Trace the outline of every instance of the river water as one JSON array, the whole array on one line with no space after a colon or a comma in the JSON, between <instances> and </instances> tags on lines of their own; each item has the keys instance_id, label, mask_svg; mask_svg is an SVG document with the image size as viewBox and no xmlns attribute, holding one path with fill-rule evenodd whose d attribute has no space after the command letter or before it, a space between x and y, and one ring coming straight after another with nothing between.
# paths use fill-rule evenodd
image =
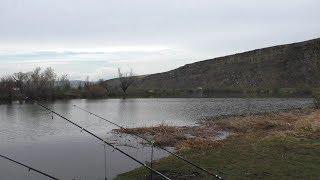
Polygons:
<instances>
[{"instance_id":1,"label":"river water","mask_svg":"<svg viewBox=\"0 0 320 180\"><path fill-rule=\"evenodd\" d=\"M22 104L15 103L8 105L0 105L0 154L6 155L54 175L62 179L104 179L106 172L108 179L112 179L118 174L140 167L137 163L108 147L106 151L107 163L105 169L104 162L104 147L102 143L82 132L77 128L58 117L49 113L38 106L33 104ZM162 123L172 125L194 125L199 121L222 115L236 115L248 112L267 112L312 106L312 100L300 98L283 99L275 98L258 98L254 99L232 98L171 98L167 99L114 99L92 100L75 100L57 101L45 104L50 108L113 143L141 161L146 162L150 161L150 148L141 146L128 136L120 138L109 131L116 127L72 106L76 105L100 115L126 127L136 127L157 125ZM0 158L0 179L8 180L21 179L47 179L42 176L4 160ZM167 156L165 152L155 150L155 159Z\"/></svg>"}]
</instances>

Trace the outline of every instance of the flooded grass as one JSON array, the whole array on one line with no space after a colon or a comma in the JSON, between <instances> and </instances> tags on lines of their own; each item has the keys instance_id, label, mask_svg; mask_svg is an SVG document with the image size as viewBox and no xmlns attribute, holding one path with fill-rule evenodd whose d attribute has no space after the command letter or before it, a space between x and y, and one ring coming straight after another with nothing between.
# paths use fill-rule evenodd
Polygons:
<instances>
[{"instance_id":1,"label":"flooded grass","mask_svg":"<svg viewBox=\"0 0 320 180\"><path fill-rule=\"evenodd\" d=\"M221 176L226 179L316 179L320 177L320 110L311 109L307 109L293 110L292 111L266 114L231 117L205 122L198 126L194 127L172 127L163 125L149 128L140 128L130 129L128 133L139 133L161 139L158 143L164 145L169 144L175 147L181 155ZM201 172L187 164L171 156L155 161L155 168L164 173L173 179L211 179ZM118 179L142 179L148 176L150 172L139 169L118 176ZM227 138L222 140L212 138L220 131L227 131L232 134ZM169 139L162 144L163 139Z\"/></svg>"},{"instance_id":2,"label":"flooded grass","mask_svg":"<svg viewBox=\"0 0 320 180\"><path fill-rule=\"evenodd\" d=\"M193 147L197 144L206 146L212 142L216 140L216 136L218 135L219 131L218 129L214 128L214 126L194 126L190 127L186 126L181 127L177 126L170 126L162 124L158 126L138 128L122 129L117 129L113 131L129 134L138 134L142 135L148 139L154 141L158 145L164 147L174 147L178 150L184 149L187 147Z\"/></svg>"}]
</instances>

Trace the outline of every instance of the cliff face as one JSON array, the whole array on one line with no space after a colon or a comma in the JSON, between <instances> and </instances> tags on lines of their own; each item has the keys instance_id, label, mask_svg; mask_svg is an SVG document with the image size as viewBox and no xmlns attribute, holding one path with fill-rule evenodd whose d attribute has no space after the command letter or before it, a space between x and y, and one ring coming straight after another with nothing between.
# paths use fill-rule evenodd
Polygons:
<instances>
[{"instance_id":1,"label":"cliff face","mask_svg":"<svg viewBox=\"0 0 320 180\"><path fill-rule=\"evenodd\" d=\"M182 90L193 89L228 89L235 88L239 89L248 88L290 88L313 87L320 85L319 73L320 65L320 38L303 42L265 48L227 56L202 61L186 65L176 69L163 73L153 74L139 78L131 89L142 90L173 90L178 89Z\"/></svg>"}]
</instances>

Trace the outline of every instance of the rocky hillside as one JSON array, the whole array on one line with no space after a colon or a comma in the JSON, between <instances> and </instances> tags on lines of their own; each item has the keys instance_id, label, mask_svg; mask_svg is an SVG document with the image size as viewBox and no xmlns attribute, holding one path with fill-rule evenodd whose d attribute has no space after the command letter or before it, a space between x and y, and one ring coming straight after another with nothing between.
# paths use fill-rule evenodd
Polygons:
<instances>
[{"instance_id":1,"label":"rocky hillside","mask_svg":"<svg viewBox=\"0 0 320 180\"><path fill-rule=\"evenodd\" d=\"M303 89L320 86L320 38L314 40L259 49L237 54L205 60L190 64L187 64L179 68L167 72L148 75L138 78L135 83L130 89L130 91L146 91L150 92L157 91L167 91L184 90L193 91L202 90L211 91L243 89L269 89L294 88ZM108 82L114 84L116 80L112 80Z\"/></svg>"}]
</instances>

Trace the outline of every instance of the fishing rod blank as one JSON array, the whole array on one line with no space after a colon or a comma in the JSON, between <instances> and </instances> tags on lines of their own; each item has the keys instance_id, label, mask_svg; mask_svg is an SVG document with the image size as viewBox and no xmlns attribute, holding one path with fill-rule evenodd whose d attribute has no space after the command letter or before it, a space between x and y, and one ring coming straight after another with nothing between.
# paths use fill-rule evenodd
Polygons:
<instances>
[{"instance_id":1,"label":"fishing rod blank","mask_svg":"<svg viewBox=\"0 0 320 180\"><path fill-rule=\"evenodd\" d=\"M206 169L190 161L179 155L168 150L167 149L155 144L154 143L154 142L148 139L137 133L133 133L133 135L142 139L154 145L154 146L159 148L176 157L199 169L200 170L218 179L223 179L220 176L212 173ZM87 110L76 105L72 105L75 107L90 114L95 116L120 128L121 129L127 130L128 129L123 126L119 125L114 122L111 121L105 118Z\"/></svg>"},{"instance_id":2,"label":"fishing rod blank","mask_svg":"<svg viewBox=\"0 0 320 180\"><path fill-rule=\"evenodd\" d=\"M52 110L46 106L33 99L30 98L24 95L23 95L25 99L34 103L52 113L67 121L77 127L81 129L81 131L84 131L92 136L110 146L114 149L118 151L131 159L136 162L153 172L159 175L163 178L169 180L171 179L169 178L163 174L156 170L150 167L144 163L143 163L127 153L122 150L118 148L112 144L104 140L100 137L91 132L83 127L72 121L60 114Z\"/></svg>"},{"instance_id":3,"label":"fishing rod blank","mask_svg":"<svg viewBox=\"0 0 320 180\"><path fill-rule=\"evenodd\" d=\"M24 164L8 157L0 154L0 158L1 157L17 164L27 168L29 171L31 170L47 177L54 180L59 180L59 179L53 176L41 171L34 168L30 166Z\"/></svg>"}]
</instances>

